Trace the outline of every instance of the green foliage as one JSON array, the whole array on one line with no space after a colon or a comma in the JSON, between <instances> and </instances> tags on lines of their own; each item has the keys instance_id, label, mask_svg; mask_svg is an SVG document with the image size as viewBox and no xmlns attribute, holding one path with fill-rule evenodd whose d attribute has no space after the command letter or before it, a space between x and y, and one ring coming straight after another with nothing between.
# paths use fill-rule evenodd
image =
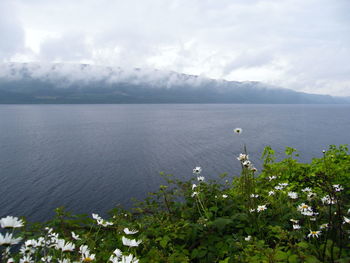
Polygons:
<instances>
[{"instance_id":1,"label":"green foliage","mask_svg":"<svg viewBox=\"0 0 350 263\"><path fill-rule=\"evenodd\" d=\"M298 153L294 148L286 147L286 159L276 162L275 150L267 146L263 153L263 170L257 175L251 165L242 164L242 176L238 178L231 178L226 174L221 175L219 181L198 181L196 175L189 181L176 180L170 175L163 175L166 183L160 187L158 192L152 193L131 211L127 211L119 207L111 210L109 222L114 224L104 227L86 215L72 215L62 208L56 208L56 217L45 223L27 224L20 234L24 239L37 238L46 234L45 227L50 227L64 239L75 243L77 247L83 244L88 246L96 255L95 262L107 262L115 249L120 248L126 253L136 254L140 262L218 262L222 263L241 262L287 262L291 263L306 262L349 262L350 256L350 223L345 219L350 218L350 157L347 146L336 147L332 145L322 158L315 158L309 163L298 162ZM139 246L123 250L122 236L126 236L122 230L126 227L140 231L132 236L143 241ZM72 260L83 260L73 253L66 257ZM78 241L72 239L72 230L82 239ZM21 255L15 253L11 256L18 261ZM302 204L306 205L311 210L302 210ZM220 183L224 178L230 182ZM319 231L316 236L310 231ZM61 254L53 254L58 259ZM292 198L294 192L298 196ZM305 211L311 212L306 216Z\"/></svg>"}]
</instances>

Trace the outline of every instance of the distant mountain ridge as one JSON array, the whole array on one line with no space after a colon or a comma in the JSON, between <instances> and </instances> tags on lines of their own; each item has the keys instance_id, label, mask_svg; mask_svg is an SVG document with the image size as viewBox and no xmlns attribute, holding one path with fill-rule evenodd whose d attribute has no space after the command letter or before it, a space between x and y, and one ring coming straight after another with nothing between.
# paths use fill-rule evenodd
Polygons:
<instances>
[{"instance_id":1,"label":"distant mountain ridge","mask_svg":"<svg viewBox=\"0 0 350 263\"><path fill-rule=\"evenodd\" d=\"M350 103L350 98L311 94L273 87L259 82L241 82L209 79L205 77L182 74L174 72L144 69L124 70L120 68L105 67L82 64L49 64L27 63L5 63L0 65L0 104L25 103L45 103L49 104L60 103L162 103L285 103L297 104L308 103L322 104L333 103Z\"/></svg>"}]
</instances>

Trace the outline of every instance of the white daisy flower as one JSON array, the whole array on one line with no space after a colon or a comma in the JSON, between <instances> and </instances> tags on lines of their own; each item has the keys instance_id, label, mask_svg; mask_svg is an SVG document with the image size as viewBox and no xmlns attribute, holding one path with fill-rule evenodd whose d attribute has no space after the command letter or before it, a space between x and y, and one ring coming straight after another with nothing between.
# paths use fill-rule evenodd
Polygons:
<instances>
[{"instance_id":1,"label":"white daisy flower","mask_svg":"<svg viewBox=\"0 0 350 263\"><path fill-rule=\"evenodd\" d=\"M242 164L244 165L242 166L248 167L252 164L251 163L249 160L244 161Z\"/></svg>"},{"instance_id":2,"label":"white daisy flower","mask_svg":"<svg viewBox=\"0 0 350 263\"><path fill-rule=\"evenodd\" d=\"M198 175L201 173L202 169L201 167L195 167L193 170L193 174Z\"/></svg>"},{"instance_id":3,"label":"white daisy flower","mask_svg":"<svg viewBox=\"0 0 350 263\"><path fill-rule=\"evenodd\" d=\"M205 177L203 176L197 176L197 180L200 182L203 182L205 179Z\"/></svg>"},{"instance_id":4,"label":"white daisy flower","mask_svg":"<svg viewBox=\"0 0 350 263\"><path fill-rule=\"evenodd\" d=\"M0 247L1 245L5 246L9 246L17 244L23 239L21 238L14 238L12 232L11 234L6 232L4 237L0 232Z\"/></svg>"},{"instance_id":5,"label":"white daisy flower","mask_svg":"<svg viewBox=\"0 0 350 263\"><path fill-rule=\"evenodd\" d=\"M300 229L301 227L301 226L297 224L293 224L293 229L296 230Z\"/></svg>"},{"instance_id":6,"label":"white daisy flower","mask_svg":"<svg viewBox=\"0 0 350 263\"><path fill-rule=\"evenodd\" d=\"M13 258L9 258L7 261L7 263L15 263L14 259Z\"/></svg>"},{"instance_id":7,"label":"white daisy flower","mask_svg":"<svg viewBox=\"0 0 350 263\"><path fill-rule=\"evenodd\" d=\"M36 249L32 247L28 247L24 245L23 245L20 247L19 254L24 255L31 255L35 253L36 251Z\"/></svg>"},{"instance_id":8,"label":"white daisy flower","mask_svg":"<svg viewBox=\"0 0 350 263\"><path fill-rule=\"evenodd\" d=\"M303 192L310 192L313 190L311 188L307 187L301 190Z\"/></svg>"},{"instance_id":9,"label":"white daisy flower","mask_svg":"<svg viewBox=\"0 0 350 263\"><path fill-rule=\"evenodd\" d=\"M314 231L310 230L310 233L308 235L309 239L311 237L317 237L318 238L321 233L321 231Z\"/></svg>"},{"instance_id":10,"label":"white daisy flower","mask_svg":"<svg viewBox=\"0 0 350 263\"><path fill-rule=\"evenodd\" d=\"M28 256L22 256L24 257L20 259L19 263L34 263L34 262L31 256L27 255Z\"/></svg>"},{"instance_id":11,"label":"white daisy flower","mask_svg":"<svg viewBox=\"0 0 350 263\"><path fill-rule=\"evenodd\" d=\"M119 258L113 255L111 255L109 259L110 262L115 263L120 263Z\"/></svg>"},{"instance_id":12,"label":"white daisy flower","mask_svg":"<svg viewBox=\"0 0 350 263\"><path fill-rule=\"evenodd\" d=\"M243 239L245 239L245 241L250 241L252 237L249 235Z\"/></svg>"},{"instance_id":13,"label":"white daisy flower","mask_svg":"<svg viewBox=\"0 0 350 263\"><path fill-rule=\"evenodd\" d=\"M0 224L2 228L19 228L24 226L24 224L23 220L18 219L18 217L8 216L0 219Z\"/></svg>"},{"instance_id":14,"label":"white daisy flower","mask_svg":"<svg viewBox=\"0 0 350 263\"><path fill-rule=\"evenodd\" d=\"M130 235L130 234L134 234L138 233L138 231L134 229L130 230L128 228L124 228L124 230L123 230L125 234Z\"/></svg>"},{"instance_id":15,"label":"white daisy flower","mask_svg":"<svg viewBox=\"0 0 350 263\"><path fill-rule=\"evenodd\" d=\"M97 220L97 224L103 226L103 227L107 227L113 225L113 223L102 219L101 220Z\"/></svg>"},{"instance_id":16,"label":"white daisy flower","mask_svg":"<svg viewBox=\"0 0 350 263\"><path fill-rule=\"evenodd\" d=\"M268 180L271 181L277 178L276 176L270 176L269 175Z\"/></svg>"},{"instance_id":17,"label":"white daisy flower","mask_svg":"<svg viewBox=\"0 0 350 263\"><path fill-rule=\"evenodd\" d=\"M312 208L308 205L304 203L303 203L301 204L297 207L298 212L299 211L302 212L307 211L311 211L312 213Z\"/></svg>"},{"instance_id":18,"label":"white daisy flower","mask_svg":"<svg viewBox=\"0 0 350 263\"><path fill-rule=\"evenodd\" d=\"M127 238L123 236L122 239L123 245L131 247L135 247L139 245L142 241L143 240L138 240L132 239L132 240Z\"/></svg>"},{"instance_id":19,"label":"white daisy flower","mask_svg":"<svg viewBox=\"0 0 350 263\"><path fill-rule=\"evenodd\" d=\"M58 239L56 246L55 246L57 250L62 250L62 252L70 252L74 251L75 247L75 245L71 242L66 242L66 241L62 239Z\"/></svg>"},{"instance_id":20,"label":"white daisy flower","mask_svg":"<svg viewBox=\"0 0 350 263\"><path fill-rule=\"evenodd\" d=\"M102 218L97 214L92 213L92 218L96 220L102 220Z\"/></svg>"},{"instance_id":21,"label":"white daisy flower","mask_svg":"<svg viewBox=\"0 0 350 263\"><path fill-rule=\"evenodd\" d=\"M248 154L244 154L242 152L239 156L238 158L237 156L237 160L242 161L248 160L249 159L249 155Z\"/></svg>"},{"instance_id":22,"label":"white daisy flower","mask_svg":"<svg viewBox=\"0 0 350 263\"><path fill-rule=\"evenodd\" d=\"M320 229L323 229L328 228L329 224L327 223L323 224L320 226Z\"/></svg>"},{"instance_id":23,"label":"white daisy flower","mask_svg":"<svg viewBox=\"0 0 350 263\"><path fill-rule=\"evenodd\" d=\"M249 209L250 214L251 213L255 212L255 209Z\"/></svg>"},{"instance_id":24,"label":"white daisy flower","mask_svg":"<svg viewBox=\"0 0 350 263\"><path fill-rule=\"evenodd\" d=\"M243 133L242 132L242 129L240 128L235 128L234 131L234 133L239 134Z\"/></svg>"},{"instance_id":25,"label":"white daisy flower","mask_svg":"<svg viewBox=\"0 0 350 263\"><path fill-rule=\"evenodd\" d=\"M191 197L194 197L198 195L198 192L194 191L191 195Z\"/></svg>"},{"instance_id":26,"label":"white daisy flower","mask_svg":"<svg viewBox=\"0 0 350 263\"><path fill-rule=\"evenodd\" d=\"M122 251L120 249L116 248L113 253L119 258L122 256Z\"/></svg>"},{"instance_id":27,"label":"white daisy flower","mask_svg":"<svg viewBox=\"0 0 350 263\"><path fill-rule=\"evenodd\" d=\"M71 234L73 239L77 240L77 241L82 239L78 236L80 235L75 234L72 230Z\"/></svg>"},{"instance_id":28,"label":"white daisy flower","mask_svg":"<svg viewBox=\"0 0 350 263\"><path fill-rule=\"evenodd\" d=\"M297 210L303 215L310 216L314 216L318 214L318 213L313 212L312 207L311 207L304 203L300 204L297 208Z\"/></svg>"},{"instance_id":29,"label":"white daisy flower","mask_svg":"<svg viewBox=\"0 0 350 263\"><path fill-rule=\"evenodd\" d=\"M91 254L89 250L86 250L88 251L84 251L86 252L82 254L81 259L82 262L93 262L91 261L95 260L95 254Z\"/></svg>"},{"instance_id":30,"label":"white daisy flower","mask_svg":"<svg viewBox=\"0 0 350 263\"><path fill-rule=\"evenodd\" d=\"M288 196L292 199L297 199L298 197L298 193L294 192L288 192Z\"/></svg>"},{"instance_id":31,"label":"white daisy flower","mask_svg":"<svg viewBox=\"0 0 350 263\"><path fill-rule=\"evenodd\" d=\"M256 212L260 212L263 211L267 209L266 205L259 205L256 210L258 211Z\"/></svg>"},{"instance_id":32,"label":"white daisy flower","mask_svg":"<svg viewBox=\"0 0 350 263\"><path fill-rule=\"evenodd\" d=\"M275 192L273 191L269 191L268 194L270 196L275 195Z\"/></svg>"},{"instance_id":33,"label":"white daisy flower","mask_svg":"<svg viewBox=\"0 0 350 263\"><path fill-rule=\"evenodd\" d=\"M343 219L344 217L344 223L346 223L350 224L350 219L344 216Z\"/></svg>"},{"instance_id":34,"label":"white daisy flower","mask_svg":"<svg viewBox=\"0 0 350 263\"><path fill-rule=\"evenodd\" d=\"M194 190L197 186L198 185L194 184L192 186L192 190Z\"/></svg>"},{"instance_id":35,"label":"white daisy flower","mask_svg":"<svg viewBox=\"0 0 350 263\"><path fill-rule=\"evenodd\" d=\"M227 198L228 196L225 194L222 195L223 198Z\"/></svg>"},{"instance_id":36,"label":"white daisy flower","mask_svg":"<svg viewBox=\"0 0 350 263\"><path fill-rule=\"evenodd\" d=\"M250 197L253 198L258 198L260 196L257 194L251 194Z\"/></svg>"},{"instance_id":37,"label":"white daisy flower","mask_svg":"<svg viewBox=\"0 0 350 263\"><path fill-rule=\"evenodd\" d=\"M279 190L283 190L284 187L283 187L279 185L277 186L275 186L274 189Z\"/></svg>"},{"instance_id":38,"label":"white daisy flower","mask_svg":"<svg viewBox=\"0 0 350 263\"><path fill-rule=\"evenodd\" d=\"M31 240L26 240L24 244L26 248L27 247L34 247L34 248L39 246L38 242L34 239L29 239Z\"/></svg>"},{"instance_id":39,"label":"white daisy flower","mask_svg":"<svg viewBox=\"0 0 350 263\"><path fill-rule=\"evenodd\" d=\"M290 220L291 222L295 224L298 224L299 222L299 220L291 219Z\"/></svg>"},{"instance_id":40,"label":"white daisy flower","mask_svg":"<svg viewBox=\"0 0 350 263\"><path fill-rule=\"evenodd\" d=\"M82 254L89 253L89 249L87 245L81 245L79 248L79 253Z\"/></svg>"}]
</instances>

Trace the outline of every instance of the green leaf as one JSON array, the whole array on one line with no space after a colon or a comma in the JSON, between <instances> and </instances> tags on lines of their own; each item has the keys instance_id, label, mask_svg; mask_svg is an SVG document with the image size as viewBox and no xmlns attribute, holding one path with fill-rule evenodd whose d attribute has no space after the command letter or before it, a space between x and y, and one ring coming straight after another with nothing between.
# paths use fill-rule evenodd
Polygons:
<instances>
[{"instance_id":1,"label":"green leaf","mask_svg":"<svg viewBox=\"0 0 350 263\"><path fill-rule=\"evenodd\" d=\"M282 251L277 251L277 253L275 255L275 259L281 261L285 262L287 260L288 256L288 254Z\"/></svg>"},{"instance_id":2,"label":"green leaf","mask_svg":"<svg viewBox=\"0 0 350 263\"><path fill-rule=\"evenodd\" d=\"M315 256L309 255L305 257L305 263L316 263L320 262Z\"/></svg>"},{"instance_id":3,"label":"green leaf","mask_svg":"<svg viewBox=\"0 0 350 263\"><path fill-rule=\"evenodd\" d=\"M165 236L160 240L160 244L162 248L165 248L170 240L171 239L167 236Z\"/></svg>"},{"instance_id":4,"label":"green leaf","mask_svg":"<svg viewBox=\"0 0 350 263\"><path fill-rule=\"evenodd\" d=\"M298 247L305 248L305 249L309 248L309 244L306 242L299 242L297 245Z\"/></svg>"},{"instance_id":5,"label":"green leaf","mask_svg":"<svg viewBox=\"0 0 350 263\"><path fill-rule=\"evenodd\" d=\"M299 261L299 257L296 255L292 255L288 257L288 262L291 263L298 263Z\"/></svg>"},{"instance_id":6,"label":"green leaf","mask_svg":"<svg viewBox=\"0 0 350 263\"><path fill-rule=\"evenodd\" d=\"M232 220L231 219L223 218L218 218L211 223L211 224L219 230L221 231L228 225L232 223Z\"/></svg>"}]
</instances>

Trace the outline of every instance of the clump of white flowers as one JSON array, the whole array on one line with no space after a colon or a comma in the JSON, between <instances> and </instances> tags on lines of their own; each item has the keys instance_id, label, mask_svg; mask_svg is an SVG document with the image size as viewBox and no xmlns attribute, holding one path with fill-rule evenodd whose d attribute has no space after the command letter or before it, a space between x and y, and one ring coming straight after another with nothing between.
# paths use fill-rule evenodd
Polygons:
<instances>
[{"instance_id":1,"label":"clump of white flowers","mask_svg":"<svg viewBox=\"0 0 350 263\"><path fill-rule=\"evenodd\" d=\"M193 169L193 174L197 176L197 181L199 182L203 182L205 180L204 176L200 176L201 172L202 172L202 168L198 166Z\"/></svg>"},{"instance_id":2,"label":"clump of white flowers","mask_svg":"<svg viewBox=\"0 0 350 263\"><path fill-rule=\"evenodd\" d=\"M238 157L236 157L238 158L236 159L240 161L242 166L252 171L252 172L256 172L257 170L249 159L249 155L244 153L240 153Z\"/></svg>"},{"instance_id":3,"label":"clump of white flowers","mask_svg":"<svg viewBox=\"0 0 350 263\"><path fill-rule=\"evenodd\" d=\"M314 212L311 206L308 205L304 203L300 204L297 208L297 210L303 215L310 216L314 216L318 214Z\"/></svg>"},{"instance_id":4,"label":"clump of white flowers","mask_svg":"<svg viewBox=\"0 0 350 263\"><path fill-rule=\"evenodd\" d=\"M329 205L336 204L336 200L328 195L327 195L323 197L322 196L321 200L323 204L327 204Z\"/></svg>"},{"instance_id":5,"label":"clump of white flowers","mask_svg":"<svg viewBox=\"0 0 350 263\"><path fill-rule=\"evenodd\" d=\"M107 227L113 225L113 223L105 220L101 218L98 214L94 214L93 212L92 217L92 218L96 220L98 225L100 225L104 227Z\"/></svg>"}]
</instances>

